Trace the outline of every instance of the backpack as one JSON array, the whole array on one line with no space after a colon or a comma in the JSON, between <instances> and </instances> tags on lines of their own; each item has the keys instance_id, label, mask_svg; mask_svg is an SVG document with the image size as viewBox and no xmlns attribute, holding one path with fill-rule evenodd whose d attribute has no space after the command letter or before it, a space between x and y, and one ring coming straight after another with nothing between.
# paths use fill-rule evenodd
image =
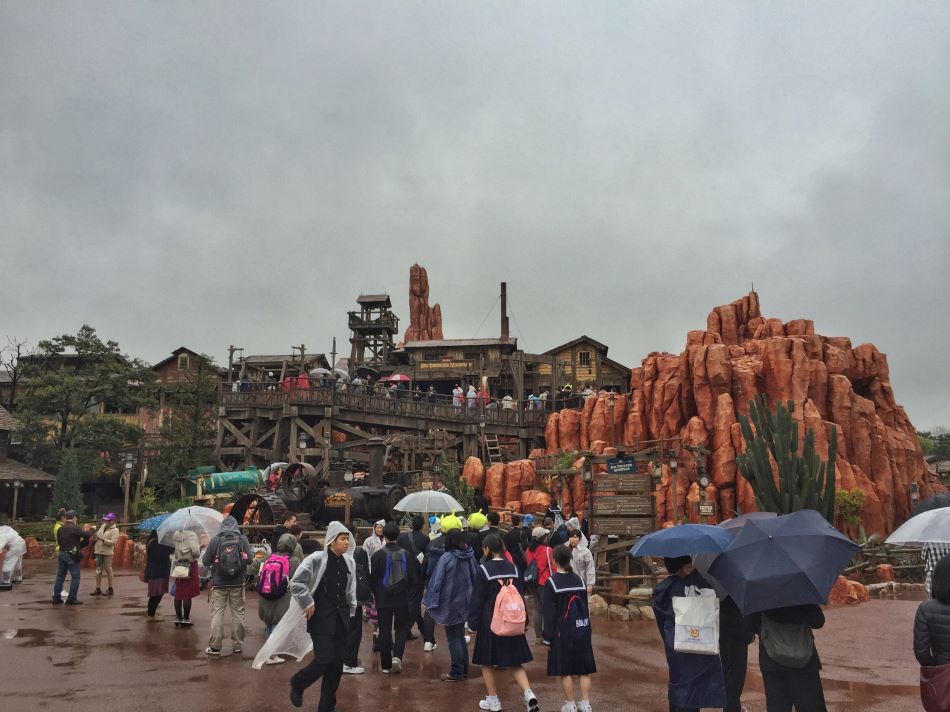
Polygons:
<instances>
[{"instance_id":1,"label":"backpack","mask_svg":"<svg viewBox=\"0 0 950 712\"><path fill-rule=\"evenodd\" d=\"M491 632L500 637L511 637L524 635L527 618L525 602L521 595L510 579L505 579L500 582L500 589L496 597L490 628Z\"/></svg>"},{"instance_id":2,"label":"backpack","mask_svg":"<svg viewBox=\"0 0 950 712\"><path fill-rule=\"evenodd\" d=\"M271 554L261 567L257 585L257 592L263 598L269 600L278 600L286 594L288 586L289 566L289 556L285 554Z\"/></svg>"},{"instance_id":3,"label":"backpack","mask_svg":"<svg viewBox=\"0 0 950 712\"><path fill-rule=\"evenodd\" d=\"M355 561L356 579L356 594L357 602L361 604L369 603L372 597L372 592L370 582L370 575L368 565L368 558L362 550L359 550L354 557Z\"/></svg>"},{"instance_id":4,"label":"backpack","mask_svg":"<svg viewBox=\"0 0 950 712\"><path fill-rule=\"evenodd\" d=\"M233 533L229 533L219 539L217 555L215 563L221 575L226 578L233 578L246 575L247 560L244 554L240 535Z\"/></svg>"},{"instance_id":5,"label":"backpack","mask_svg":"<svg viewBox=\"0 0 950 712\"><path fill-rule=\"evenodd\" d=\"M761 621L760 640L770 658L780 665L793 668L803 668L811 659L814 652L814 634L808 625L800 623L785 624L772 620L767 615L761 614Z\"/></svg>"},{"instance_id":6,"label":"backpack","mask_svg":"<svg viewBox=\"0 0 950 712\"><path fill-rule=\"evenodd\" d=\"M536 584L539 576L539 570L536 559L530 562L526 567L523 576L525 583L530 584Z\"/></svg>"},{"instance_id":7,"label":"backpack","mask_svg":"<svg viewBox=\"0 0 950 712\"><path fill-rule=\"evenodd\" d=\"M407 569L407 556L405 550L400 549L399 551L387 551L386 570L385 570L382 582L384 592L391 595L396 595L408 590Z\"/></svg>"},{"instance_id":8,"label":"backpack","mask_svg":"<svg viewBox=\"0 0 950 712\"><path fill-rule=\"evenodd\" d=\"M591 639L591 630L589 613L578 594L574 593L570 595L556 634L559 641L568 648Z\"/></svg>"}]
</instances>

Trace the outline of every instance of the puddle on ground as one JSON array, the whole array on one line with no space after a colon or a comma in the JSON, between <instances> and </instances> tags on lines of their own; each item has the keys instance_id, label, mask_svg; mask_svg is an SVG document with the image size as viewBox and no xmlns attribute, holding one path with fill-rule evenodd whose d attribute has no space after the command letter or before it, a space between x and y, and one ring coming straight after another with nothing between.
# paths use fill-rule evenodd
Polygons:
<instances>
[{"instance_id":1,"label":"puddle on ground","mask_svg":"<svg viewBox=\"0 0 950 712\"><path fill-rule=\"evenodd\" d=\"M50 636L52 635L50 631L26 628L28 629L10 629L3 631L3 639L8 640L12 640L23 641L23 647L38 647L46 645Z\"/></svg>"}]
</instances>

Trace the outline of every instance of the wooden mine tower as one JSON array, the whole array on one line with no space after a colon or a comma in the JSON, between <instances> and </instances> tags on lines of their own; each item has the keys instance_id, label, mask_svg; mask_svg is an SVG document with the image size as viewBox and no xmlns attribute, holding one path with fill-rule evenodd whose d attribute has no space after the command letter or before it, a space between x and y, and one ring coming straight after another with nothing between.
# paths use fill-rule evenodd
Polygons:
<instances>
[{"instance_id":1,"label":"wooden mine tower","mask_svg":"<svg viewBox=\"0 0 950 712\"><path fill-rule=\"evenodd\" d=\"M362 295L356 300L361 310L348 312L351 345L350 368L354 369L360 366L370 366L378 371L389 363L390 355L394 348L394 337L399 331L398 318L391 310L392 304L388 294Z\"/></svg>"}]
</instances>

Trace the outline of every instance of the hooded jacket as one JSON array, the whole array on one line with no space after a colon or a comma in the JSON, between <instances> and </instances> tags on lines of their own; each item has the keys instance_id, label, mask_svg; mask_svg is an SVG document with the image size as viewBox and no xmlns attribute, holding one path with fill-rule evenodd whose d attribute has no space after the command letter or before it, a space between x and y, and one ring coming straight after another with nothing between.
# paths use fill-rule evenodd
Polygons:
<instances>
[{"instance_id":1,"label":"hooded jacket","mask_svg":"<svg viewBox=\"0 0 950 712\"><path fill-rule=\"evenodd\" d=\"M375 522L373 532L363 543L362 547L371 561L374 554L384 547L384 543L383 539L375 534L375 528L377 525L381 526L385 526L385 520L380 520Z\"/></svg>"},{"instance_id":2,"label":"hooded jacket","mask_svg":"<svg viewBox=\"0 0 950 712\"><path fill-rule=\"evenodd\" d=\"M282 618L289 608L291 600L290 590L288 586L288 592L279 599L273 600L259 597L258 613L260 620L266 625L276 625ZM297 545L296 538L288 533L284 533L278 540L273 553L289 556L289 577L292 578L300 564L300 560L294 556L294 550ZM258 559L252 567L252 573L257 577L266 559Z\"/></svg>"},{"instance_id":3,"label":"hooded jacket","mask_svg":"<svg viewBox=\"0 0 950 712\"><path fill-rule=\"evenodd\" d=\"M187 530L182 530L174 533L173 538L173 543L175 548L174 557L177 560L196 561L200 555L200 543L197 533Z\"/></svg>"},{"instance_id":4,"label":"hooded jacket","mask_svg":"<svg viewBox=\"0 0 950 712\"><path fill-rule=\"evenodd\" d=\"M240 539L241 547L248 563L252 557L248 538L242 534L235 518L229 515L222 520L220 532L211 539L201 561L202 565L212 568L212 585L216 587L228 587L243 586L245 577L242 573L230 578L223 575L218 566L214 566L222 538L237 535Z\"/></svg>"},{"instance_id":5,"label":"hooded jacket","mask_svg":"<svg viewBox=\"0 0 950 712\"><path fill-rule=\"evenodd\" d=\"M473 552L469 549L448 551L438 559L438 563L430 580L423 599L423 604L433 620L444 626L455 625L466 621L468 614L472 591L476 574L476 566Z\"/></svg>"},{"instance_id":6,"label":"hooded jacket","mask_svg":"<svg viewBox=\"0 0 950 712\"><path fill-rule=\"evenodd\" d=\"M324 542L324 551L314 552L301 562L290 582L290 591L293 599L274 631L261 648L255 658L252 667L259 670L270 656L280 654L293 656L299 661L313 649L313 643L306 625L307 621L304 611L314 603L313 595L321 581L326 567L326 552L333 541L341 534L349 535L349 547L343 558L349 571L347 590L351 618L356 612L356 574L354 557L355 540L344 525L336 520L329 524Z\"/></svg>"}]
</instances>

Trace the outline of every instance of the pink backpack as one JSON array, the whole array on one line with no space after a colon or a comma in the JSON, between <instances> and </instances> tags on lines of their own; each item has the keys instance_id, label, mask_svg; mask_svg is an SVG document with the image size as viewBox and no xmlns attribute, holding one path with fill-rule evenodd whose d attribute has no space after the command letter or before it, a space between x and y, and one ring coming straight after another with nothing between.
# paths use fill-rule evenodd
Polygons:
<instances>
[{"instance_id":1,"label":"pink backpack","mask_svg":"<svg viewBox=\"0 0 950 712\"><path fill-rule=\"evenodd\" d=\"M276 600L282 598L286 593L288 585L289 565L289 555L275 553L270 556L261 567L257 587L257 591L260 596L269 600Z\"/></svg>"},{"instance_id":2,"label":"pink backpack","mask_svg":"<svg viewBox=\"0 0 950 712\"><path fill-rule=\"evenodd\" d=\"M527 620L525 602L510 578L500 581L500 590L496 597L494 609L490 627L491 632L500 637L512 637L524 634Z\"/></svg>"}]
</instances>

